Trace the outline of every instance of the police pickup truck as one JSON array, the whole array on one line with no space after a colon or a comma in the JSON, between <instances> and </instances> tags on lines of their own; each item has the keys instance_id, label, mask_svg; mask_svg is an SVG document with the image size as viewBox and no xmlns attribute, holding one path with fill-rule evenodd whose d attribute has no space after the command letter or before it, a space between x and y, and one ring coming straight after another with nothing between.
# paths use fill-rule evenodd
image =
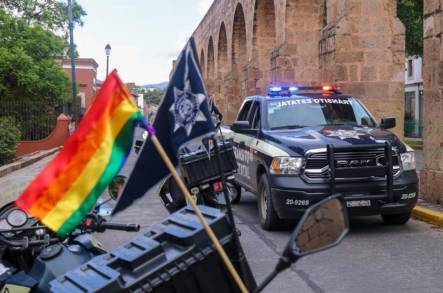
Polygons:
<instances>
[{"instance_id":1,"label":"police pickup truck","mask_svg":"<svg viewBox=\"0 0 443 293\"><path fill-rule=\"evenodd\" d=\"M334 193L340 193L344 196L350 215L369 215L380 214L386 224L405 224L409 219L418 197L418 183L414 151L386 129L395 128L395 118L383 118L379 125L366 108L356 97L343 95L331 86L313 87L290 86L286 87L272 86L266 96L252 96L245 99L239 112L237 119L225 133L234 140L235 154L239 169L235 179L238 192L243 188L258 195L258 213L262 227L267 230L278 229L285 219L299 219L308 207Z\"/></svg>"}]
</instances>

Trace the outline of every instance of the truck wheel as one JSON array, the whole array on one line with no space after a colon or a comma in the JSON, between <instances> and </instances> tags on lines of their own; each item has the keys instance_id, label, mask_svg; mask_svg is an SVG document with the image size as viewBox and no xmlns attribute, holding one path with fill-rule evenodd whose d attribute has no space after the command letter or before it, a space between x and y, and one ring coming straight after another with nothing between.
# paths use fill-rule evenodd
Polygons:
<instances>
[{"instance_id":1,"label":"truck wheel","mask_svg":"<svg viewBox=\"0 0 443 293\"><path fill-rule=\"evenodd\" d=\"M401 225L405 224L409 220L411 216L411 212L407 212L407 213L396 214L392 214L382 215L383 220L385 224L392 225Z\"/></svg>"},{"instance_id":2,"label":"truck wheel","mask_svg":"<svg viewBox=\"0 0 443 293\"><path fill-rule=\"evenodd\" d=\"M283 222L278 216L274 208L272 200L271 191L266 174L263 174L260 178L258 189L258 201L257 199L258 207L258 211L261 225L263 229L268 230L275 230L281 228L283 224Z\"/></svg>"},{"instance_id":3,"label":"truck wheel","mask_svg":"<svg viewBox=\"0 0 443 293\"><path fill-rule=\"evenodd\" d=\"M227 182L227 186L229 191L231 195L231 203L233 204L237 204L240 202L241 198L241 188L240 186L236 184L231 182Z\"/></svg>"}]
</instances>

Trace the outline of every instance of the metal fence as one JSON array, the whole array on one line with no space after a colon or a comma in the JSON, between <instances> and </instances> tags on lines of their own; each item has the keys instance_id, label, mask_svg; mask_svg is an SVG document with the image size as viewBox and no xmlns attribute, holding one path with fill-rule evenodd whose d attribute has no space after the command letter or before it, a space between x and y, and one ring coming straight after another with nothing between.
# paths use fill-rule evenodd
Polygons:
<instances>
[{"instance_id":1,"label":"metal fence","mask_svg":"<svg viewBox=\"0 0 443 293\"><path fill-rule=\"evenodd\" d=\"M21 140L35 140L42 139L48 136L54 128L56 124L56 120L59 114L63 112L63 103L59 101L6 101L0 99L1 106L0 107L0 117L12 117L21 131Z\"/></svg>"}]
</instances>

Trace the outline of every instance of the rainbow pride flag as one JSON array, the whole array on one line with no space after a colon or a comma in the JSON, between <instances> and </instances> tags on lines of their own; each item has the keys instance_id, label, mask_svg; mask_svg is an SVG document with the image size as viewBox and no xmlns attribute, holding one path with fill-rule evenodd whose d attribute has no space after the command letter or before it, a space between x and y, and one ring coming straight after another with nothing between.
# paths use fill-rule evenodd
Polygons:
<instances>
[{"instance_id":1,"label":"rainbow pride flag","mask_svg":"<svg viewBox=\"0 0 443 293\"><path fill-rule=\"evenodd\" d=\"M57 155L30 184L17 200L15 205L27 211L60 236L65 238L84 219L85 215L89 212L112 179L119 171L126 159L132 144L135 123L146 123L137 106L133 97L114 70L107 78L90 108L84 116L76 130Z\"/></svg>"}]
</instances>

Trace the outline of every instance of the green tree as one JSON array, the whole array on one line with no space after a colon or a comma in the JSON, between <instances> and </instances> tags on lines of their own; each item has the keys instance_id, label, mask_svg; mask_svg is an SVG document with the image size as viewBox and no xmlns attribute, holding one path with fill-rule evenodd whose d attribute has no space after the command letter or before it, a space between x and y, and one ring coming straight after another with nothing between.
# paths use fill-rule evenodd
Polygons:
<instances>
[{"instance_id":1,"label":"green tree","mask_svg":"<svg viewBox=\"0 0 443 293\"><path fill-rule=\"evenodd\" d=\"M2 8L14 15L21 17L25 21L27 25L36 24L40 25L42 28L56 32L67 33L68 29L67 1L55 0L0 0L0 8ZM73 22L79 25L83 25L82 19L86 14L82 7L73 0L72 12L73 10Z\"/></svg>"},{"instance_id":2,"label":"green tree","mask_svg":"<svg viewBox=\"0 0 443 293\"><path fill-rule=\"evenodd\" d=\"M56 116L60 113L56 108L69 98L69 79L58 62L53 57L61 55L63 51L64 39L36 24L29 26L23 18L12 16L0 8L0 66L0 102L2 106L0 110L0 116L13 116L18 121L22 121L22 134L27 133L23 129L36 128L36 136L40 136L38 132L43 128L38 126L49 120L53 121L50 127L54 126ZM24 137L30 139L37 137Z\"/></svg>"},{"instance_id":3,"label":"green tree","mask_svg":"<svg viewBox=\"0 0 443 293\"><path fill-rule=\"evenodd\" d=\"M16 124L14 120L9 117L0 117L0 165L6 163L15 156L16 149L17 145L17 141L20 137L20 131Z\"/></svg>"},{"instance_id":4,"label":"green tree","mask_svg":"<svg viewBox=\"0 0 443 293\"><path fill-rule=\"evenodd\" d=\"M144 95L144 100L150 104L159 105L165 93L165 90L163 89L154 89L152 90L147 90Z\"/></svg>"},{"instance_id":5,"label":"green tree","mask_svg":"<svg viewBox=\"0 0 443 293\"><path fill-rule=\"evenodd\" d=\"M423 0L397 0L397 12L398 16L405 26L406 30L406 53L408 56L412 56L416 55L423 56Z\"/></svg>"}]
</instances>

